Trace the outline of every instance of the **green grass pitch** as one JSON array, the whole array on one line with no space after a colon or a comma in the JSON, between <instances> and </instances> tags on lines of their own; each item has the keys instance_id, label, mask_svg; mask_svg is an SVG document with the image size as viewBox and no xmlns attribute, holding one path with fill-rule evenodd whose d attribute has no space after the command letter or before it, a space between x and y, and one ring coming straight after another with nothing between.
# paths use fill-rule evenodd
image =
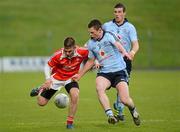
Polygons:
<instances>
[{"instance_id":1,"label":"green grass pitch","mask_svg":"<svg viewBox=\"0 0 180 132\"><path fill-rule=\"evenodd\" d=\"M96 95L95 86L95 73L89 73L82 78L80 82L80 98L78 110L75 120L75 132L114 132L118 131L129 132L180 132L180 88L180 71L133 71L132 78L130 84L130 92L132 96L141 115L142 123L140 127L135 126L132 121L129 111L125 108L126 121L122 123L122 121L115 125L110 125L107 123L107 119L99 103ZM57 109L53 103L53 97L47 106L43 107L39 107L36 103L36 98L31 98L29 95L31 88L36 86L41 83L44 79L43 73L1 73L0 76L0 132L62 132L69 131L65 129L65 124L67 113L67 109ZM115 94L115 90L111 89L112 90L106 92L110 98L112 104ZM62 92L66 92L63 89Z\"/></svg>"}]
</instances>

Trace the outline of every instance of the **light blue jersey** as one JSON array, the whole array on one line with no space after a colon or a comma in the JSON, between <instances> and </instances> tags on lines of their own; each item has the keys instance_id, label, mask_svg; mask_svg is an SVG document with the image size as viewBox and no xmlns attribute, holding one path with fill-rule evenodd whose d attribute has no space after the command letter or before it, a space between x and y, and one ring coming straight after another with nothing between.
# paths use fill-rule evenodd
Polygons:
<instances>
[{"instance_id":1,"label":"light blue jersey","mask_svg":"<svg viewBox=\"0 0 180 132\"><path fill-rule=\"evenodd\" d=\"M132 41L136 41L138 40L137 35L137 33L135 28L131 23L130 24L126 18L123 23L124 24L118 25L117 24L115 21L116 20L114 20L107 22L103 25L103 29L106 31L109 31L115 34L116 34L123 46L126 50L128 53L131 49L132 45Z\"/></svg>"},{"instance_id":2,"label":"light blue jersey","mask_svg":"<svg viewBox=\"0 0 180 132\"><path fill-rule=\"evenodd\" d=\"M122 55L119 50L118 50L114 44L116 42L116 38L112 34L108 32L104 32L103 37L102 36L101 40L94 40L92 39L88 41L87 45L89 52L89 53L88 57L92 59L93 58L97 59L100 64L102 67L101 69L100 67L99 73L103 73L116 72L122 70L126 68L126 65L123 59Z\"/></svg>"}]
</instances>

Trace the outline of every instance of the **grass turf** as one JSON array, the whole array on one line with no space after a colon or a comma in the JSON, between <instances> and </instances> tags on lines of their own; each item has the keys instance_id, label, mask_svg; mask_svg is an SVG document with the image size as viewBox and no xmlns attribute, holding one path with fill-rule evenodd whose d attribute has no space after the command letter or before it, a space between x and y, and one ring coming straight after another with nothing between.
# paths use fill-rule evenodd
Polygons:
<instances>
[{"instance_id":1,"label":"grass turf","mask_svg":"<svg viewBox=\"0 0 180 132\"><path fill-rule=\"evenodd\" d=\"M81 91L78 111L75 120L75 131L80 132L99 132L103 131L108 132L120 131L133 132L176 132L180 131L180 113L179 115L180 108L180 104L179 106L180 99L179 95L180 91L180 84L179 80L180 76L180 71L134 71L130 84L130 92L139 111L141 115L142 123L141 127L136 127L133 123L130 115L128 110L125 108L126 121L122 123L122 121L115 125L110 125L107 123L107 119L98 101L95 90L95 82L94 84L95 74L93 73L89 73L83 77L80 83L80 87ZM1 132L48 132L67 131L65 128L65 124L67 112L67 108L65 109L57 109L53 103L53 98L46 107L39 107L36 103L36 98L31 98L29 95L31 88L36 86L43 82L44 78L43 73L2 73L0 76L0 129ZM114 89L112 89L107 92L112 104L115 94L116 93ZM65 92L64 88L61 92Z\"/></svg>"}]
</instances>

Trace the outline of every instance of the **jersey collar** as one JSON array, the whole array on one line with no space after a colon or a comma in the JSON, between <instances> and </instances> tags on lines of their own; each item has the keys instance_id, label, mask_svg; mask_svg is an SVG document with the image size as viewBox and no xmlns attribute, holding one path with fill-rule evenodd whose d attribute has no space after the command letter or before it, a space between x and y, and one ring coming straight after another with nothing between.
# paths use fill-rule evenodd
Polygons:
<instances>
[{"instance_id":1,"label":"jersey collar","mask_svg":"<svg viewBox=\"0 0 180 132\"><path fill-rule=\"evenodd\" d=\"M114 23L119 27L123 25L125 23L129 21L127 20L129 19L125 18L122 24L118 25L115 20L115 19L112 20L113 22Z\"/></svg>"},{"instance_id":2,"label":"jersey collar","mask_svg":"<svg viewBox=\"0 0 180 132\"><path fill-rule=\"evenodd\" d=\"M96 41L101 41L103 38L105 34L105 31L103 29L103 34L101 38Z\"/></svg>"}]
</instances>

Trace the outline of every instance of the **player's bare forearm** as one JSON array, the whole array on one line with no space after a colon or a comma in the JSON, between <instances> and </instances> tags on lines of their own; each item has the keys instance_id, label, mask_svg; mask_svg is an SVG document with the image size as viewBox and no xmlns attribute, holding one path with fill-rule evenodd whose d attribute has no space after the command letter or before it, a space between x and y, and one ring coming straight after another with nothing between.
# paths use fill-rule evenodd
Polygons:
<instances>
[{"instance_id":1,"label":"player's bare forearm","mask_svg":"<svg viewBox=\"0 0 180 132\"><path fill-rule=\"evenodd\" d=\"M50 78L48 79L42 84L41 88L46 89L50 89L51 88L52 80Z\"/></svg>"},{"instance_id":2,"label":"player's bare forearm","mask_svg":"<svg viewBox=\"0 0 180 132\"><path fill-rule=\"evenodd\" d=\"M130 52L134 53L134 55L138 52L139 48L139 44L138 41L133 41L132 44L132 48Z\"/></svg>"},{"instance_id":3,"label":"player's bare forearm","mask_svg":"<svg viewBox=\"0 0 180 132\"><path fill-rule=\"evenodd\" d=\"M130 57L131 55L132 61L134 57L136 53L137 53L139 49L139 45L138 41L133 41L132 44L132 48L130 52L129 53Z\"/></svg>"},{"instance_id":4,"label":"player's bare forearm","mask_svg":"<svg viewBox=\"0 0 180 132\"><path fill-rule=\"evenodd\" d=\"M94 60L90 59L86 62L86 63L84 67L80 70L78 74L75 74L72 78L73 81L79 81L82 76L88 71L89 71L94 64Z\"/></svg>"},{"instance_id":5,"label":"player's bare forearm","mask_svg":"<svg viewBox=\"0 0 180 132\"><path fill-rule=\"evenodd\" d=\"M124 55L126 57L130 60L132 60L132 57L128 54L124 48L121 43L116 41L115 44L115 45L119 50L122 54L124 58Z\"/></svg>"},{"instance_id":6,"label":"player's bare forearm","mask_svg":"<svg viewBox=\"0 0 180 132\"><path fill-rule=\"evenodd\" d=\"M81 77L88 71L93 67L94 63L94 60L96 59L88 59L88 60L85 65L80 71L79 74Z\"/></svg>"},{"instance_id":7,"label":"player's bare forearm","mask_svg":"<svg viewBox=\"0 0 180 132\"><path fill-rule=\"evenodd\" d=\"M123 55L126 54L126 50L124 48L121 43L116 41L115 44L115 45L118 49Z\"/></svg>"}]
</instances>

